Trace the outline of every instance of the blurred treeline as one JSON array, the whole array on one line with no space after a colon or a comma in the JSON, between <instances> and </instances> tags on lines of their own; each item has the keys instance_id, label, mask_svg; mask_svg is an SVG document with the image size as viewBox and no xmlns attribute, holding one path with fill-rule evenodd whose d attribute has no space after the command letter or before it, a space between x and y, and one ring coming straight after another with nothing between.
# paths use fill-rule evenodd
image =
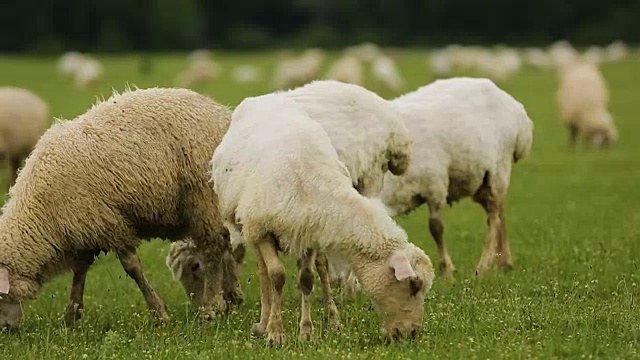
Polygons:
<instances>
[{"instance_id":1,"label":"blurred treeline","mask_svg":"<svg viewBox=\"0 0 640 360\"><path fill-rule=\"evenodd\" d=\"M337 47L367 41L394 46L437 46L449 43L476 44L542 45L558 39L567 39L578 45L603 44L619 39L631 43L640 43L640 0L259 0L5 0L0 3L0 51L58 52L64 50L99 51L159 51L189 49L201 47L235 49L320 46Z\"/></svg>"}]
</instances>

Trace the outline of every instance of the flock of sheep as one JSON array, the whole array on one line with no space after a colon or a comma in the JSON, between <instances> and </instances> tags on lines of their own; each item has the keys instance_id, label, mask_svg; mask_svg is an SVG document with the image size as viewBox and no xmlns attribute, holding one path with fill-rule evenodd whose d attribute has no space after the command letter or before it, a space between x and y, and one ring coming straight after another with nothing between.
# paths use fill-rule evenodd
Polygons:
<instances>
[{"instance_id":1,"label":"flock of sheep","mask_svg":"<svg viewBox=\"0 0 640 360\"><path fill-rule=\"evenodd\" d=\"M298 259L298 284L301 291L300 339L311 339L313 332L310 298L316 271L324 294L324 307L330 326L339 327L339 313L331 293L331 286L340 286L348 297L361 289L371 296L382 323L382 331L392 339L414 336L423 326L424 300L434 281L434 269L428 256L410 241L392 216L407 213L426 203L429 209L428 227L438 247L440 275L452 279L455 269L444 240L443 208L463 198L470 198L486 211L488 228L485 247L476 269L485 274L496 260L505 271L513 267L505 220L505 203L513 164L526 158L531 151L534 127L523 105L488 79L460 77L440 80L388 101L362 86L361 61L370 61L372 72L388 86L398 91L404 86L393 60L369 44L349 49L330 67L331 80L315 80L323 52L311 49L298 57L287 57L276 67L277 88L291 88L243 100L234 111L195 91L177 88L131 89L96 104L75 119L57 121L51 127L47 104L25 89L0 88L0 150L11 163L14 176L0 220L0 327L17 328L23 320L23 302L35 298L45 283L70 269L74 276L64 321L71 324L82 318L84 286L88 270L100 252L115 252L127 274L135 281L158 322L170 319L165 303L146 278L136 250L142 240L157 237L173 241L166 263L176 280L180 282L194 307L210 320L242 304L244 298L237 272L249 246L256 254L260 284L261 315L251 331L279 344L287 341L282 321L282 294L286 276L278 253L290 253ZM595 62L582 60L569 44L559 44L550 50L560 77L559 104L572 144L581 132L590 143L602 146L612 144L618 136L607 108L609 94ZM193 54L190 67L178 76L183 86L190 86L202 73L220 71L207 52ZM78 54L76 58L66 55L59 64L77 61L77 66L64 67L80 83L89 85L86 67L97 69L92 58ZM247 81L260 81L261 74L245 64L235 74ZM441 62L455 50L433 54ZM510 64L508 52L499 56ZM23 169L16 171L27 156Z\"/></svg>"}]
</instances>

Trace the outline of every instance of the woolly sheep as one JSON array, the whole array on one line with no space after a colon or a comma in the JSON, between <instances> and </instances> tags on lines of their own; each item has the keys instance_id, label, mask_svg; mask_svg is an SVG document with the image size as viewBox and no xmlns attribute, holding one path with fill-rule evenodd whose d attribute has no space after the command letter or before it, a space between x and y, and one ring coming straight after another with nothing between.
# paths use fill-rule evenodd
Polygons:
<instances>
[{"instance_id":1,"label":"woolly sheep","mask_svg":"<svg viewBox=\"0 0 640 360\"><path fill-rule=\"evenodd\" d=\"M84 60L84 55L76 51L72 51L63 54L59 59L58 64L58 70L61 74L69 76L73 76Z\"/></svg>"},{"instance_id":2,"label":"woolly sheep","mask_svg":"<svg viewBox=\"0 0 640 360\"><path fill-rule=\"evenodd\" d=\"M101 251L115 251L128 275L136 281L158 321L168 320L168 314L164 302L145 278L136 250L142 239L162 237L176 241L190 235L206 260L205 313L208 317L228 309L223 293L222 264L234 263L229 251L228 233L219 216L217 197L208 182L208 164L213 152L229 125L231 112L209 98L185 89L155 89L126 91L97 104L74 120L57 122L41 137L12 188L0 220L0 327L17 327L22 319L22 303L35 297L44 284L65 271L72 270L74 274L70 300L65 316L65 321L72 322L82 317L84 284L87 272L96 255Z\"/></svg>"},{"instance_id":3,"label":"woolly sheep","mask_svg":"<svg viewBox=\"0 0 640 360\"><path fill-rule=\"evenodd\" d=\"M0 157L9 162L10 167L9 182L10 186L14 184L20 167L31 151L40 137L46 130L50 123L49 112L49 107L40 97L28 90L14 87L1 87L0 92Z\"/></svg>"},{"instance_id":4,"label":"woolly sheep","mask_svg":"<svg viewBox=\"0 0 640 360\"><path fill-rule=\"evenodd\" d=\"M262 74L259 68L255 66L246 64L245 65L241 65L234 68L232 72L232 77L235 83L244 84L257 83L262 81Z\"/></svg>"},{"instance_id":5,"label":"woolly sheep","mask_svg":"<svg viewBox=\"0 0 640 360\"><path fill-rule=\"evenodd\" d=\"M582 62L564 68L560 75L559 86L557 94L557 100L562 119L569 130L569 146L574 147L578 136L582 134L587 144L605 147L616 142L618 137L618 133L608 109L609 96L607 87L604 77L596 65Z\"/></svg>"},{"instance_id":6,"label":"woolly sheep","mask_svg":"<svg viewBox=\"0 0 640 360\"><path fill-rule=\"evenodd\" d=\"M357 45L352 46L345 49L345 54L354 55L362 61L367 62L371 62L382 54L382 51L379 46L373 43L369 42L364 42L364 43Z\"/></svg>"},{"instance_id":7,"label":"woolly sheep","mask_svg":"<svg viewBox=\"0 0 640 360\"><path fill-rule=\"evenodd\" d=\"M260 277L262 311L260 321L252 329L257 333L266 333L270 342L283 343L285 339L281 313L281 297L285 279L284 268L277 255L277 247L285 248L301 258L308 255L308 249L347 259L365 289L372 295L377 309L382 318L383 328L389 336L411 336L422 327L425 295L432 285L433 269L430 260L424 252L407 241L406 233L387 215L383 207L363 197L354 189L347 169L340 161L330 139L319 124L312 120L305 110L284 94L270 94L244 100L234 112L229 130L214 153L212 161L214 188L219 197L221 211L228 227L236 228L256 251ZM303 298L302 302L301 337L311 332L310 305L310 292L302 288Z\"/></svg>"},{"instance_id":8,"label":"woolly sheep","mask_svg":"<svg viewBox=\"0 0 640 360\"><path fill-rule=\"evenodd\" d=\"M103 71L103 67L100 61L94 58L90 57L85 57L82 61L79 66L76 70L74 76L75 85L79 89L86 89L93 86L97 85L102 75Z\"/></svg>"},{"instance_id":9,"label":"woolly sheep","mask_svg":"<svg viewBox=\"0 0 640 360\"><path fill-rule=\"evenodd\" d=\"M413 140L414 154L407 173L401 176L386 175L381 196L391 215L407 214L425 202L429 207L429 229L438 247L441 274L452 279L455 268L447 251L443 236L442 210L447 205L466 197L471 197L487 211L489 231L483 254L477 266L477 272L482 273L489 269L495 256L502 266L508 269L512 267L512 259L506 234L504 204L509 184L512 164L527 157L531 149L533 137L533 124L522 105L488 79L454 78L445 80L438 80L413 92L403 95L392 101L402 114L407 128Z\"/></svg>"},{"instance_id":10,"label":"woolly sheep","mask_svg":"<svg viewBox=\"0 0 640 360\"><path fill-rule=\"evenodd\" d=\"M221 74L221 66L216 62L208 58L201 58L197 57L190 62L186 69L185 69L179 73L175 81L178 86L188 88L194 88L202 84L215 79Z\"/></svg>"},{"instance_id":11,"label":"woolly sheep","mask_svg":"<svg viewBox=\"0 0 640 360\"><path fill-rule=\"evenodd\" d=\"M404 82L394 61L389 56L379 56L372 62L372 72L373 78L386 88L393 91L400 91L404 85Z\"/></svg>"},{"instance_id":12,"label":"woolly sheep","mask_svg":"<svg viewBox=\"0 0 640 360\"><path fill-rule=\"evenodd\" d=\"M364 82L364 71L362 63L357 57L350 55L345 55L336 60L330 67L325 77L327 79L335 80L358 85L362 85Z\"/></svg>"},{"instance_id":13,"label":"woolly sheep","mask_svg":"<svg viewBox=\"0 0 640 360\"><path fill-rule=\"evenodd\" d=\"M555 67L559 70L576 62L579 58L579 53L569 42L565 40L561 40L554 43L548 48L548 53Z\"/></svg>"},{"instance_id":14,"label":"woolly sheep","mask_svg":"<svg viewBox=\"0 0 640 360\"><path fill-rule=\"evenodd\" d=\"M369 197L376 196L381 190L385 172L388 170L397 175L405 173L412 155L412 143L398 111L386 100L374 93L360 86L322 79L281 94L295 101L312 119L320 124L328 135L341 160L349 171L353 186L362 194ZM190 268L191 259L197 259L197 254L188 254L188 247L181 251L186 254L180 259L168 259L175 279L181 282L188 294L196 286L190 285L198 275L177 270ZM346 282L345 296L349 297L355 290L355 278L349 275L348 267L343 266L341 272L345 275L337 278L335 272L333 277L339 282ZM232 240L235 244L234 249L244 246L244 240L239 236L235 242L232 235ZM337 259L331 259L331 269L336 267ZM318 258L324 262L324 254L319 254ZM324 281L322 273L320 280Z\"/></svg>"},{"instance_id":15,"label":"woolly sheep","mask_svg":"<svg viewBox=\"0 0 640 360\"><path fill-rule=\"evenodd\" d=\"M591 46L585 50L581 57L583 61L591 63L597 65L605 61L606 54L604 49L600 47L596 46Z\"/></svg>"},{"instance_id":16,"label":"woolly sheep","mask_svg":"<svg viewBox=\"0 0 640 360\"><path fill-rule=\"evenodd\" d=\"M612 43L605 48L605 56L608 61L616 62L622 60L627 57L629 52L628 47L624 42L618 40Z\"/></svg>"},{"instance_id":17,"label":"woolly sheep","mask_svg":"<svg viewBox=\"0 0 640 360\"><path fill-rule=\"evenodd\" d=\"M277 89L286 89L304 84L317 78L321 69L325 56L324 52L319 49L312 48L307 50L297 58L283 58L277 65L273 81L273 86Z\"/></svg>"},{"instance_id":18,"label":"woolly sheep","mask_svg":"<svg viewBox=\"0 0 640 360\"><path fill-rule=\"evenodd\" d=\"M446 52L442 50L433 50L429 56L429 63L431 70L435 75L437 77L445 77L449 75L452 71L453 64L450 58Z\"/></svg>"},{"instance_id":19,"label":"woolly sheep","mask_svg":"<svg viewBox=\"0 0 640 360\"><path fill-rule=\"evenodd\" d=\"M523 53L523 59L526 64L532 66L544 69L548 68L552 65L552 61L549 55L543 50L539 48L526 48Z\"/></svg>"}]
</instances>

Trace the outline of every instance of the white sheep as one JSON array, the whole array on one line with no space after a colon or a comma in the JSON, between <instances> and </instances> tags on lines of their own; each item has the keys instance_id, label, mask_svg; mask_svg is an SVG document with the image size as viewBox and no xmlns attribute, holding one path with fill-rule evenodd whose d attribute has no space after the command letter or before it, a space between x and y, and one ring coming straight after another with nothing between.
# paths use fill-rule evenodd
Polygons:
<instances>
[{"instance_id":1,"label":"white sheep","mask_svg":"<svg viewBox=\"0 0 640 360\"><path fill-rule=\"evenodd\" d=\"M588 62L597 65L603 63L606 59L606 54L605 49L598 46L591 46L585 50L581 57L582 61Z\"/></svg>"},{"instance_id":2,"label":"white sheep","mask_svg":"<svg viewBox=\"0 0 640 360\"><path fill-rule=\"evenodd\" d=\"M313 48L307 50L298 57L291 58L287 57L278 62L275 72L273 82L273 86L277 89L287 89L292 87L301 85L318 78L325 57L324 50Z\"/></svg>"},{"instance_id":3,"label":"white sheep","mask_svg":"<svg viewBox=\"0 0 640 360\"><path fill-rule=\"evenodd\" d=\"M572 64L579 60L579 53L569 42L565 40L561 40L554 43L548 48L548 53L551 59L553 64L559 71L563 68Z\"/></svg>"},{"instance_id":4,"label":"white sheep","mask_svg":"<svg viewBox=\"0 0 640 360\"><path fill-rule=\"evenodd\" d=\"M552 59L543 49L537 48L528 48L523 51L522 56L525 64L539 68L544 69L551 67L552 63Z\"/></svg>"},{"instance_id":5,"label":"white sheep","mask_svg":"<svg viewBox=\"0 0 640 360\"><path fill-rule=\"evenodd\" d=\"M430 54L428 60L431 70L435 76L440 78L445 77L450 75L453 69L453 63L449 55L446 51L442 50L433 50Z\"/></svg>"},{"instance_id":6,"label":"white sheep","mask_svg":"<svg viewBox=\"0 0 640 360\"><path fill-rule=\"evenodd\" d=\"M306 111L288 96L276 93L245 100L235 109L230 127L213 156L212 163L214 188L219 197L221 211L228 227L235 227L256 251L260 278L262 308L260 322L252 327L255 333L266 333L270 342L283 343L285 338L281 312L283 287L285 282L285 270L277 255L277 248L282 247L300 257L309 257L308 249L343 258L349 262L363 286L372 296L383 323L383 328L389 336L411 336L423 326L424 299L433 282L433 269L430 261L423 251L408 242L406 234L386 213L384 207L360 195L353 187L348 171L339 159L330 139L321 126L310 118ZM302 288L303 298L302 302L301 337L309 339L312 329L310 314L310 291Z\"/></svg>"},{"instance_id":7,"label":"white sheep","mask_svg":"<svg viewBox=\"0 0 640 360\"><path fill-rule=\"evenodd\" d=\"M84 60L85 56L77 51L71 51L64 54L60 56L58 63L58 71L62 74L68 76L73 76Z\"/></svg>"},{"instance_id":8,"label":"white sheep","mask_svg":"<svg viewBox=\"0 0 640 360\"><path fill-rule=\"evenodd\" d=\"M404 85L404 81L402 78L394 60L387 56L379 56L373 60L371 70L374 79L387 89L396 92L401 90Z\"/></svg>"},{"instance_id":9,"label":"white sheep","mask_svg":"<svg viewBox=\"0 0 640 360\"><path fill-rule=\"evenodd\" d=\"M246 64L240 65L234 68L232 72L232 79L237 83L242 84L246 84L257 83L261 82L263 78L261 70L257 66Z\"/></svg>"},{"instance_id":10,"label":"white sheep","mask_svg":"<svg viewBox=\"0 0 640 360\"><path fill-rule=\"evenodd\" d=\"M185 69L178 74L175 81L176 85L186 88L195 88L205 83L213 80L220 76L222 69L221 65L208 57L198 56L199 57L192 58Z\"/></svg>"},{"instance_id":11,"label":"white sheep","mask_svg":"<svg viewBox=\"0 0 640 360\"><path fill-rule=\"evenodd\" d=\"M478 273L486 272L496 256L501 265L507 269L512 267L512 260L506 233L504 204L509 184L512 164L525 158L530 153L533 137L533 124L522 105L488 79L454 78L443 80L438 80L413 92L403 95L392 101L401 113L414 145L412 161L406 174L398 177L387 173L381 198L392 215L406 214L426 202L429 207L429 229L438 247L441 274L452 279L455 268L447 251L443 236L442 210L447 205L466 197L471 197L484 208L488 216L488 234L484 252L477 266Z\"/></svg>"},{"instance_id":12,"label":"white sheep","mask_svg":"<svg viewBox=\"0 0 640 360\"><path fill-rule=\"evenodd\" d=\"M591 63L581 62L565 67L559 74L559 86L557 94L557 100L562 120L569 130L569 146L574 147L578 136L582 134L587 144L605 147L615 143L618 138L618 133L611 115L608 110L609 95L605 79L597 66Z\"/></svg>"},{"instance_id":13,"label":"white sheep","mask_svg":"<svg viewBox=\"0 0 640 360\"><path fill-rule=\"evenodd\" d=\"M611 43L605 49L605 57L608 61L615 62L620 61L627 57L629 53L628 47L623 41L618 40Z\"/></svg>"},{"instance_id":14,"label":"white sheep","mask_svg":"<svg viewBox=\"0 0 640 360\"><path fill-rule=\"evenodd\" d=\"M49 108L45 101L29 90L15 87L0 87L0 157L8 161L10 166L9 181L9 186L14 184L20 167L30 153L40 137L46 130L51 123Z\"/></svg>"},{"instance_id":15,"label":"white sheep","mask_svg":"<svg viewBox=\"0 0 640 360\"><path fill-rule=\"evenodd\" d=\"M320 124L328 135L342 162L346 165L354 187L362 194L369 197L377 196L382 188L384 175L387 170L399 175L406 172L412 153L412 143L398 111L386 100L374 93L360 86L330 80L314 81L313 83L282 93L287 97L295 101L312 119ZM184 268L188 269L191 265L190 259L197 259L197 254L190 254L182 257L186 262L180 265L181 259L167 259L175 278L185 286L188 294L194 286L190 285L196 275L177 270ZM354 276L349 276L348 267L341 267L341 274L332 275L339 282L347 283L344 290L346 298L355 292L356 285ZM245 244L240 236L234 239L232 230L232 240L235 249ZM337 259L331 259L332 270L336 267ZM324 254L318 254L319 261L324 261ZM325 291L325 303L331 301ZM324 274L319 274L322 282ZM180 253L186 254L188 248Z\"/></svg>"},{"instance_id":16,"label":"white sheep","mask_svg":"<svg viewBox=\"0 0 640 360\"><path fill-rule=\"evenodd\" d=\"M365 42L358 45L351 46L345 49L345 54L353 55L357 57L362 61L367 62L371 62L378 57L382 55L382 51L379 46L373 43L369 42Z\"/></svg>"},{"instance_id":17,"label":"white sheep","mask_svg":"<svg viewBox=\"0 0 640 360\"><path fill-rule=\"evenodd\" d=\"M183 89L145 89L116 94L107 100L97 104L74 120L57 122L39 140L20 173L0 217L0 328L18 326L22 320L22 303L36 297L43 285L64 272L72 270L74 274L70 300L65 316L66 322L74 322L82 316L84 286L87 272L97 254L114 250L128 275L135 280L158 321L168 320L168 314L164 302L151 286L143 273L136 250L142 239L161 237L176 240L190 236L206 261L203 271L206 275L204 315L209 316L228 310L224 292L237 292L237 287L224 288L223 276L231 280L235 275L224 273L228 268L235 269L226 230L219 213L217 198L208 181L208 164L215 148L228 128L231 112L208 97Z\"/></svg>"},{"instance_id":18,"label":"white sheep","mask_svg":"<svg viewBox=\"0 0 640 360\"><path fill-rule=\"evenodd\" d=\"M98 84L103 73L103 65L99 60L92 57L85 56L79 66L76 70L74 74L74 78L75 84L78 89L87 89L95 86Z\"/></svg>"},{"instance_id":19,"label":"white sheep","mask_svg":"<svg viewBox=\"0 0 640 360\"><path fill-rule=\"evenodd\" d=\"M325 78L353 84L360 85L364 84L364 69L360 60L356 57L352 55L344 55L335 61L329 68Z\"/></svg>"}]
</instances>

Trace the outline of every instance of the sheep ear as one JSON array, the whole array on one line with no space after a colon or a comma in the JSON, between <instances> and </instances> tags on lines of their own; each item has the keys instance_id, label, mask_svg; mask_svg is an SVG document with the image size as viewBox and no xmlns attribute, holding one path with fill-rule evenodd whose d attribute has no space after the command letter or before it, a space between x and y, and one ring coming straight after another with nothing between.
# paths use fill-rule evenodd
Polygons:
<instances>
[{"instance_id":1,"label":"sheep ear","mask_svg":"<svg viewBox=\"0 0 640 360\"><path fill-rule=\"evenodd\" d=\"M0 267L0 294L8 294L10 289L9 278L9 270L3 267Z\"/></svg>"},{"instance_id":2,"label":"sheep ear","mask_svg":"<svg viewBox=\"0 0 640 360\"><path fill-rule=\"evenodd\" d=\"M411 277L415 277L416 275L415 271L412 268L408 258L404 252L400 251L395 251L390 257L389 261L391 266L394 270L395 276L398 281Z\"/></svg>"}]
</instances>

